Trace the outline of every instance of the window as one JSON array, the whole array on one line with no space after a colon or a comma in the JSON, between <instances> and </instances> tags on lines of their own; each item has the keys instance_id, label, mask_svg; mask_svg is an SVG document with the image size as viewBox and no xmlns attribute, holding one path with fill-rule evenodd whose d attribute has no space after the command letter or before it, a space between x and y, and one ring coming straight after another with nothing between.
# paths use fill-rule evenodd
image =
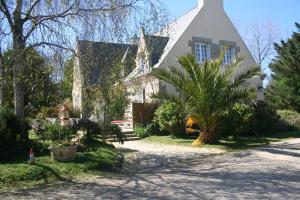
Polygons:
<instances>
[{"instance_id":1,"label":"window","mask_svg":"<svg viewBox=\"0 0 300 200\"><path fill-rule=\"evenodd\" d=\"M209 59L210 58L209 51L209 44L203 43L197 43L199 44L195 44L195 55L198 63L203 63Z\"/></svg>"},{"instance_id":2,"label":"window","mask_svg":"<svg viewBox=\"0 0 300 200\"><path fill-rule=\"evenodd\" d=\"M143 94L143 103L145 103L146 97L146 90L144 88L142 92Z\"/></svg>"},{"instance_id":3,"label":"window","mask_svg":"<svg viewBox=\"0 0 300 200\"><path fill-rule=\"evenodd\" d=\"M141 71L145 71L146 69L146 58L143 56L142 55L139 59L139 68Z\"/></svg>"},{"instance_id":4,"label":"window","mask_svg":"<svg viewBox=\"0 0 300 200\"><path fill-rule=\"evenodd\" d=\"M233 60L234 56L234 49L233 47L229 47L223 46L223 51L225 51L224 56L224 58L223 63L227 65L231 64Z\"/></svg>"}]
</instances>

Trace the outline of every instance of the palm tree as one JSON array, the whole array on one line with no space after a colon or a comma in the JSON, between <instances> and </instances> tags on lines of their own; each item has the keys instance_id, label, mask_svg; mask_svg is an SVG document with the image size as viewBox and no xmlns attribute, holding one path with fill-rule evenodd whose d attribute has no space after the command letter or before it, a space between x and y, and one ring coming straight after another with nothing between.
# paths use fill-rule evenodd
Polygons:
<instances>
[{"instance_id":1,"label":"palm tree","mask_svg":"<svg viewBox=\"0 0 300 200\"><path fill-rule=\"evenodd\" d=\"M218 136L217 131L220 125L220 121L225 117L228 110L236 103L240 102L247 103L254 102L255 96L255 89L251 87L247 86L247 82L256 75L260 75L260 71L258 67L252 67L245 71L237 73L237 69L240 65L241 61L240 59L235 60L232 64L225 66L223 64L223 58L224 54L222 53L219 59L207 61L203 64L198 64L194 56L189 54L189 55L178 57L178 61L184 70L173 67L169 67L168 69L155 69L152 74L159 79L173 86L178 91L172 94L170 92L155 94L154 98L172 102L184 105L183 108L187 119L190 118L198 122L201 128L199 137L193 144L195 147L205 143L213 143L218 141Z\"/></svg>"}]
</instances>

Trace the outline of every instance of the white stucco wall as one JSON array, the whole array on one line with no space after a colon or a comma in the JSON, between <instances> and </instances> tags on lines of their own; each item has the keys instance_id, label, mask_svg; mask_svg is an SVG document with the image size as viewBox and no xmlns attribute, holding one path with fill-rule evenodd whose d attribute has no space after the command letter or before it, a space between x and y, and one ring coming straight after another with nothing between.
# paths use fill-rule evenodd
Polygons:
<instances>
[{"instance_id":1,"label":"white stucco wall","mask_svg":"<svg viewBox=\"0 0 300 200\"><path fill-rule=\"evenodd\" d=\"M176 57L184 54L192 53L192 48L189 44L193 37L197 37L211 39L213 44L218 44L223 41L235 42L237 47L239 47L240 51L238 55L243 58L243 62L239 70L244 71L249 67L254 67L257 65L250 52L246 46L238 32L225 12L223 8L223 0L199 0L199 4L204 6L198 8L197 13L195 17L190 24L182 34L174 45L170 48L168 53L163 57L161 61L156 67L161 68L165 68L169 66L176 66L181 68L177 61ZM251 80L251 85L256 88L263 83L262 82L259 76ZM263 92L257 92L257 98L261 100L263 99ZM170 36L172 36L172 31L179 31L170 29ZM175 28L179 28L176 25Z\"/></svg>"}]
</instances>

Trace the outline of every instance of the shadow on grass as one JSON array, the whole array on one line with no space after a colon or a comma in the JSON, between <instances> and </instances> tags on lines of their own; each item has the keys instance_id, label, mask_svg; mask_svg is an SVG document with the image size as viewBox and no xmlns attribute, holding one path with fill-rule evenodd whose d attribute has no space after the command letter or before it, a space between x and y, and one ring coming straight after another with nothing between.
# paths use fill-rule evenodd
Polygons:
<instances>
[{"instance_id":1,"label":"shadow on grass","mask_svg":"<svg viewBox=\"0 0 300 200\"><path fill-rule=\"evenodd\" d=\"M39 167L46 171L47 172L48 172L53 175L54 175L54 177L58 180L62 181L66 181L67 179L61 176L50 167L45 165L39 164L34 164L34 165ZM46 179L49 177L44 173L44 177L42 178Z\"/></svg>"}]
</instances>

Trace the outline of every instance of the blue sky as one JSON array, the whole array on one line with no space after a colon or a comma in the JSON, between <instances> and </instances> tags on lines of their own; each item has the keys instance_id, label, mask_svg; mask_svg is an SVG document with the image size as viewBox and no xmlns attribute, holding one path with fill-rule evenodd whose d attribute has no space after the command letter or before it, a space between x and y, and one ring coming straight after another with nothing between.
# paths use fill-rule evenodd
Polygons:
<instances>
[{"instance_id":1,"label":"blue sky","mask_svg":"<svg viewBox=\"0 0 300 200\"><path fill-rule=\"evenodd\" d=\"M279 28L280 34L282 38L286 38L290 36L295 29L294 24L296 21L300 23L300 0L224 0L225 9L227 13L234 23L242 26L253 23L254 20L271 21ZM172 16L179 16L183 14L197 5L198 0L161 0L170 10Z\"/></svg>"}]
</instances>

